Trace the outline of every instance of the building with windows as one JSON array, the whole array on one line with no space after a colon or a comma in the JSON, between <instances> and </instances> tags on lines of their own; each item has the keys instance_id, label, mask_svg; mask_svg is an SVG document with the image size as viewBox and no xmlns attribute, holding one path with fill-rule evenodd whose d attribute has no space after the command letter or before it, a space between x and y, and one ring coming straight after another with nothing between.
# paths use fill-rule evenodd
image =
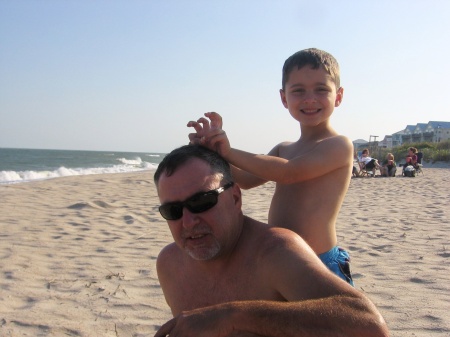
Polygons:
<instances>
[{"instance_id":1,"label":"building with windows","mask_svg":"<svg viewBox=\"0 0 450 337\"><path fill-rule=\"evenodd\" d=\"M439 142L444 141L450 139L450 122L435 121L431 121L426 124L424 123L419 123L414 126L409 125L405 128L404 132L401 137L402 139L402 144L407 143L430 142Z\"/></svg>"},{"instance_id":2,"label":"building with windows","mask_svg":"<svg viewBox=\"0 0 450 337\"><path fill-rule=\"evenodd\" d=\"M407 125L404 130L399 131L391 135L386 135L384 139L378 143L378 147L390 148L404 144L409 143L432 142L437 143L443 141L450 140L450 122L438 121L430 121L427 123L419 123L415 125Z\"/></svg>"}]
</instances>

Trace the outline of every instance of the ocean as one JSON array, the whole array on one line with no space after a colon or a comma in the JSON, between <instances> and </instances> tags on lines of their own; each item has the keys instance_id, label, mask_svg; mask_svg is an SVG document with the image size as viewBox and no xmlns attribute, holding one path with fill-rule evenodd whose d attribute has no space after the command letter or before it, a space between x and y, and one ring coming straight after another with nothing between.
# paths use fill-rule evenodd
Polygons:
<instances>
[{"instance_id":1,"label":"ocean","mask_svg":"<svg viewBox=\"0 0 450 337\"><path fill-rule=\"evenodd\" d=\"M0 184L24 183L37 180L51 179L61 177L79 175L99 174L129 172L149 170L155 170L165 155L165 153L157 153L147 152L143 153L133 152L86 151L64 150L24 149L0 148Z\"/></svg>"}]
</instances>

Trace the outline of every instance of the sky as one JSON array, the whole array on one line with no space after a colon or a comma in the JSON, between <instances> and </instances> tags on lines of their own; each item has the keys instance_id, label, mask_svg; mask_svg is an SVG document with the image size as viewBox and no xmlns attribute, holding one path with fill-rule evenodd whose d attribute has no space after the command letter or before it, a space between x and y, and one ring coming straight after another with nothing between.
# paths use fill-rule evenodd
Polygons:
<instances>
[{"instance_id":1,"label":"sky","mask_svg":"<svg viewBox=\"0 0 450 337\"><path fill-rule=\"evenodd\" d=\"M450 0L440 0L314 1L308 0L98 0L0 0L0 147L141 152L167 152L188 142L187 121L199 119L206 111L217 111L223 116L225 129L233 147L256 153L266 153L281 141L296 141L300 135L300 127L280 102L281 70L285 59L299 50L314 47L330 52L339 61L344 99L331 118L331 124L337 131L353 140L377 136L379 140L410 125L432 121L450 121L450 109L445 103L450 94Z\"/></svg>"}]
</instances>

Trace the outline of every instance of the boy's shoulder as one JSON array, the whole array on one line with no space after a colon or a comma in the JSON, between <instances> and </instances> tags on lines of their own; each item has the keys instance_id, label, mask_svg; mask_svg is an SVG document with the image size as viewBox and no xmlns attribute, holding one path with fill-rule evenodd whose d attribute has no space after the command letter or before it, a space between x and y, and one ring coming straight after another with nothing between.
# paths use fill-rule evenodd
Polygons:
<instances>
[{"instance_id":1,"label":"boy's shoulder","mask_svg":"<svg viewBox=\"0 0 450 337\"><path fill-rule=\"evenodd\" d=\"M298 150L302 150L306 148L312 149L321 148L328 148L332 150L338 149L343 151L347 150L351 150L353 153L353 144L349 138L343 135L332 135L327 137L323 137L306 141L300 138L297 142L282 142L277 145L274 149L285 149L290 148Z\"/></svg>"}]
</instances>

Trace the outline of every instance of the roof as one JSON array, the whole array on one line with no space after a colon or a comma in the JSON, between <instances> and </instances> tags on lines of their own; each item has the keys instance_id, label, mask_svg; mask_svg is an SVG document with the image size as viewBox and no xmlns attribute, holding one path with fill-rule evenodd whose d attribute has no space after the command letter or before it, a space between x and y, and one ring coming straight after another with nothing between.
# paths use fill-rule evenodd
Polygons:
<instances>
[{"instance_id":1,"label":"roof","mask_svg":"<svg viewBox=\"0 0 450 337\"><path fill-rule=\"evenodd\" d=\"M450 128L450 122L438 121L430 121L428 124L432 126L434 128L438 128L438 127L447 129Z\"/></svg>"},{"instance_id":2,"label":"roof","mask_svg":"<svg viewBox=\"0 0 450 337\"><path fill-rule=\"evenodd\" d=\"M365 144L369 142L367 141L362 139L358 139L351 142L354 144Z\"/></svg>"}]
</instances>

